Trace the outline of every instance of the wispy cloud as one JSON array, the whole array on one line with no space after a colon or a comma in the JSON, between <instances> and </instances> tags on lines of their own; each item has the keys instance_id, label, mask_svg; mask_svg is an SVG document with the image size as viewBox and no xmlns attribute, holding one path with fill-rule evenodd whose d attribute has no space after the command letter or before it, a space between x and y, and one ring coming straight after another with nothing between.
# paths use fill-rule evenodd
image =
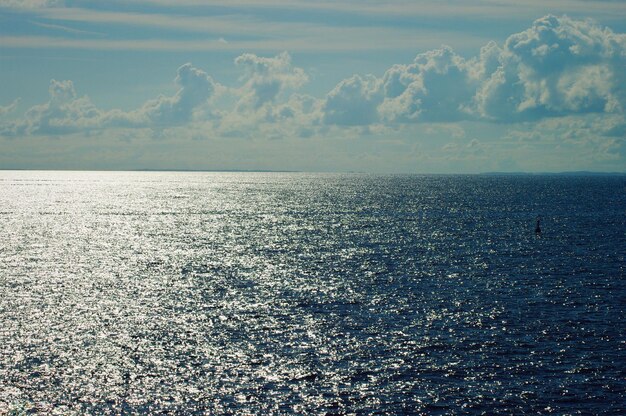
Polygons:
<instances>
[{"instance_id":1,"label":"wispy cloud","mask_svg":"<svg viewBox=\"0 0 626 416\"><path fill-rule=\"evenodd\" d=\"M32 24L36 26L41 27L48 29L59 30L68 33L81 35L82 34L100 36L106 36L106 34L100 32L96 32L77 29L61 25L53 24L49 24L33 21L28 21Z\"/></svg>"},{"instance_id":2,"label":"wispy cloud","mask_svg":"<svg viewBox=\"0 0 626 416\"><path fill-rule=\"evenodd\" d=\"M411 37L412 41L419 45L421 36L434 38L443 36L445 42L446 33L453 34L453 30L435 30L417 27L401 27L388 23L351 24L343 21L339 24L315 21L256 17L243 10L232 10L228 14L214 15L193 15L187 14L170 15L158 13L120 12L101 11L79 8L48 9L40 15L51 20L101 24L111 24L138 27L156 28L183 33L202 33L223 36L229 35L229 40L236 38L276 39L291 38L305 38L309 42L324 42L331 38L335 41L339 41L343 38L350 38L353 42L357 39L371 43L382 37L389 44L400 42L405 38ZM469 34L470 39L475 38Z\"/></svg>"},{"instance_id":3,"label":"wispy cloud","mask_svg":"<svg viewBox=\"0 0 626 416\"><path fill-rule=\"evenodd\" d=\"M107 31L115 25L113 39L88 40L57 37L25 36L7 33L2 39L2 46L32 48L42 41L42 47L82 49L127 50L156 50L207 51L211 50L308 51L418 50L446 43L456 48L478 48L489 40L476 22L495 19L532 19L553 9L574 14L594 10L595 15L605 15L613 19L626 18L626 9L618 2L609 1L555 0L548 5L540 0L525 0L515 3L502 0L463 1L453 0L446 2L431 0L418 1L396 0L369 2L350 0L328 1L280 0L238 0L226 1L182 0L176 3L177 15L170 14L172 2L163 0L135 0L126 2L130 11L107 11L84 7L42 7L62 4L54 1L31 1L33 6L38 4L36 25L70 34L102 35L98 30ZM451 20L462 18L475 20L470 31L468 25L449 24L444 27L425 24L433 17ZM0 4L17 4L16 0L0 0ZM81 29L72 28L68 22L81 23ZM96 30L84 30L85 25L90 25ZM400 17L403 23L398 25L396 17ZM458 36L459 30L463 30L463 36ZM275 8L275 13L267 12Z\"/></svg>"},{"instance_id":4,"label":"wispy cloud","mask_svg":"<svg viewBox=\"0 0 626 416\"><path fill-rule=\"evenodd\" d=\"M418 39L413 35L407 33L402 36L395 35L391 33L386 34L375 30L364 29L352 31L343 31L343 37L339 31L322 31L319 36L311 35L307 37L283 38L268 38L247 40L230 39L226 42L223 37L208 36L204 39L186 39L182 40L162 39L85 39L39 36L0 36L0 42L4 48L56 48L79 49L110 50L180 51L203 51L224 50L245 51L243 50L272 51L286 50L306 52L311 51L362 51L408 49L412 50L430 47L433 43L438 44L447 40L451 43L456 43L453 35L426 34ZM467 36L463 41L463 46L469 46L477 47L484 43L484 38Z\"/></svg>"},{"instance_id":5,"label":"wispy cloud","mask_svg":"<svg viewBox=\"0 0 626 416\"><path fill-rule=\"evenodd\" d=\"M66 3L62 0L0 0L0 7L19 9L38 9L52 7L61 7Z\"/></svg>"},{"instance_id":6,"label":"wispy cloud","mask_svg":"<svg viewBox=\"0 0 626 416\"><path fill-rule=\"evenodd\" d=\"M553 0L549 2L542 0L522 0L514 2L507 0L483 0L470 2L466 0L452 0L444 2L437 0L386 0L375 2L355 0L319 1L297 0L181 0L176 3L178 7L220 7L232 9L243 8L272 8L280 10L320 11L337 12L356 14L395 16L420 16L461 17L478 16L482 18L496 18L513 16L533 18L542 13L557 10L561 13L582 13L587 14L592 10L596 13L608 16L626 16L626 12L622 2L611 0ZM171 2L167 0L130 0L131 3L158 6L171 6Z\"/></svg>"},{"instance_id":7,"label":"wispy cloud","mask_svg":"<svg viewBox=\"0 0 626 416\"><path fill-rule=\"evenodd\" d=\"M16 109L20 101L19 97L18 99L16 99L10 104L6 106L0 106L0 116L3 116L12 112Z\"/></svg>"}]
</instances>

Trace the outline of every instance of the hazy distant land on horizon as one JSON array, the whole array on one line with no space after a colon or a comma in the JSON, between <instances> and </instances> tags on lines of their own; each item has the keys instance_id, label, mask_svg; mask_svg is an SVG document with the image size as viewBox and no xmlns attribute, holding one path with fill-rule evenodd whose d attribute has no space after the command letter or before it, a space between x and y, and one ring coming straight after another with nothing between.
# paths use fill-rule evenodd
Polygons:
<instances>
[{"instance_id":1,"label":"hazy distant land on horizon","mask_svg":"<svg viewBox=\"0 0 626 416\"><path fill-rule=\"evenodd\" d=\"M383 173L356 171L311 171L289 170L255 169L179 169L174 168L170 169L151 169L147 168L123 170L107 169L98 170L84 169L0 169L0 171L32 171L53 172L57 171L61 172L65 171L74 172L160 172L223 173L291 173L320 174L358 174L383 175L394 175L398 176L405 175L434 176L472 176L476 175L501 176L522 176L526 175L537 176L615 176L626 175L626 171L622 172L614 171L558 171L552 172L512 171L488 171L477 173L439 173L417 172Z\"/></svg>"},{"instance_id":2,"label":"hazy distant land on horizon","mask_svg":"<svg viewBox=\"0 0 626 416\"><path fill-rule=\"evenodd\" d=\"M621 413L625 402L625 313L626 181L625 176L497 175L382 175L240 172L130 172L0 171L0 398L0 410L61 414L175 413L180 414L438 414ZM536 217L541 216L541 236L534 232Z\"/></svg>"}]
</instances>

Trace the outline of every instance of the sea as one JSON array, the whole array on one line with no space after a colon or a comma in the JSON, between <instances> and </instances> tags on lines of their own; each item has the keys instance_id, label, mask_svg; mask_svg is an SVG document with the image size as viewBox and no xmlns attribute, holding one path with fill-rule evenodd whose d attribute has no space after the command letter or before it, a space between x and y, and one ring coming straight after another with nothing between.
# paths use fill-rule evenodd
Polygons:
<instances>
[{"instance_id":1,"label":"sea","mask_svg":"<svg viewBox=\"0 0 626 416\"><path fill-rule=\"evenodd\" d=\"M625 414L626 408L626 175L396 175L248 172L126 172L0 171L0 414L91 415L161 414L182 415L362 415ZM534 231L539 216L541 233Z\"/></svg>"}]
</instances>

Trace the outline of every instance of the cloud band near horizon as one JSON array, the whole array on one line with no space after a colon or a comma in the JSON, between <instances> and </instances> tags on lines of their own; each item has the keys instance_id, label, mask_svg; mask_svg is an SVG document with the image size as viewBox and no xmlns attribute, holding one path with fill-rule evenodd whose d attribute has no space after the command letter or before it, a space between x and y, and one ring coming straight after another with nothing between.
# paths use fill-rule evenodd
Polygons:
<instances>
[{"instance_id":1,"label":"cloud band near horizon","mask_svg":"<svg viewBox=\"0 0 626 416\"><path fill-rule=\"evenodd\" d=\"M0 134L9 137L28 135L57 135L119 127L160 129L200 122L210 122L215 134L235 134L231 123L240 123L245 116L247 128L256 123L300 124L299 131L318 131L326 126L365 126L378 124L392 126L407 123L455 122L469 120L493 123L508 123L590 113L623 115L626 102L626 72L626 35L618 34L589 20L579 20L548 15L535 21L527 30L511 35L502 46L490 41L476 56L466 60L448 46L418 54L412 63L392 65L381 77L357 74L341 81L326 96L314 97L298 94L298 89L309 80L303 69L294 66L287 51L271 58L247 53L235 59L236 66L243 68L242 85L229 88L213 80L210 75L188 62L178 69L175 83L179 89L174 96L160 96L131 111L99 109L87 96L79 96L71 80L51 80L48 102L31 107L22 116L4 122L0 128ZM16 103L0 108L2 114L15 114Z\"/></svg>"}]
</instances>

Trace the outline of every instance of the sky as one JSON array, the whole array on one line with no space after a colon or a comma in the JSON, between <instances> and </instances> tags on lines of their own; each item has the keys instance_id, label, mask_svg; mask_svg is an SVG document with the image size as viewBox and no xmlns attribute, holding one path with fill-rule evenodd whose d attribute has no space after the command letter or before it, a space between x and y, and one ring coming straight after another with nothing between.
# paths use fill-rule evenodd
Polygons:
<instances>
[{"instance_id":1,"label":"sky","mask_svg":"<svg viewBox=\"0 0 626 416\"><path fill-rule=\"evenodd\" d=\"M187 170L267 170L399 173L440 173L600 171L626 172L626 2L595 0L423 0L324 0L128 0L124 1L50 0L0 0L0 169Z\"/></svg>"}]
</instances>

